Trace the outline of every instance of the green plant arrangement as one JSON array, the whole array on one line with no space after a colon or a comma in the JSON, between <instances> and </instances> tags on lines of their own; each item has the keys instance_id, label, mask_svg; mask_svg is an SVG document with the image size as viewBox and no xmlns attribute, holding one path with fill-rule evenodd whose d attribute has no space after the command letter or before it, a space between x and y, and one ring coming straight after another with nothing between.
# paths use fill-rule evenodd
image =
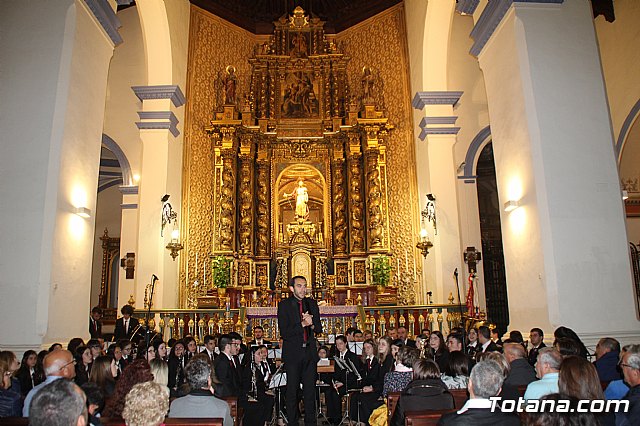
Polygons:
<instances>
[{"instance_id":1,"label":"green plant arrangement","mask_svg":"<svg viewBox=\"0 0 640 426\"><path fill-rule=\"evenodd\" d=\"M218 288L223 288L225 289L229 286L231 278L231 265L232 259L229 259L222 255L218 255L213 257L211 264L212 270L212 278L214 286Z\"/></svg>"},{"instance_id":2,"label":"green plant arrangement","mask_svg":"<svg viewBox=\"0 0 640 426\"><path fill-rule=\"evenodd\" d=\"M382 287L386 287L390 283L391 273L391 262L388 256L381 255L374 257L370 260L371 275L373 283L378 286Z\"/></svg>"}]
</instances>

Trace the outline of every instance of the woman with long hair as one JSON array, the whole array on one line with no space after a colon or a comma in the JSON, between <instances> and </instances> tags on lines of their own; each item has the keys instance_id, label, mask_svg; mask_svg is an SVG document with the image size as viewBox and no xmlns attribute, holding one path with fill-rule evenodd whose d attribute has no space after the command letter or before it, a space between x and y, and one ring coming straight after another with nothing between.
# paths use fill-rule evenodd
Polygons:
<instances>
[{"instance_id":1,"label":"woman with long hair","mask_svg":"<svg viewBox=\"0 0 640 426\"><path fill-rule=\"evenodd\" d=\"M442 381L446 385L448 389L466 389L468 384L469 376L469 359L465 354L460 351L454 351L449 354L448 363L441 376Z\"/></svg>"},{"instance_id":2,"label":"woman with long hair","mask_svg":"<svg viewBox=\"0 0 640 426\"><path fill-rule=\"evenodd\" d=\"M23 355L19 369L14 373L14 377L19 381L21 392L23 397L34 387L41 383L44 379L44 373L37 372L37 353L33 350L27 350Z\"/></svg>"},{"instance_id":3,"label":"woman with long hair","mask_svg":"<svg viewBox=\"0 0 640 426\"><path fill-rule=\"evenodd\" d=\"M96 384L102 392L105 399L111 398L115 390L115 385L116 383L115 378L117 374L117 367L114 360L107 356L100 356L94 360L94 361L89 378L89 381Z\"/></svg>"},{"instance_id":4,"label":"woman with long hair","mask_svg":"<svg viewBox=\"0 0 640 426\"><path fill-rule=\"evenodd\" d=\"M579 400L604 400L605 398L599 378L595 366L580 356L569 356L563 359L558 377L558 383L559 393L568 395ZM615 425L615 414L605 412L596 414L596 418L601 425Z\"/></svg>"},{"instance_id":5,"label":"woman with long hair","mask_svg":"<svg viewBox=\"0 0 640 426\"><path fill-rule=\"evenodd\" d=\"M156 358L158 358L164 361L168 360L167 359L167 347L165 342L159 339L157 339L153 341L152 345L154 349L156 354Z\"/></svg>"},{"instance_id":6,"label":"woman with long hair","mask_svg":"<svg viewBox=\"0 0 640 426\"><path fill-rule=\"evenodd\" d=\"M116 383L115 392L107 402L103 411L103 417L121 417L125 402L125 398L134 385L145 382L149 382L153 380L153 376L148 363L145 359L138 359L125 368L121 377Z\"/></svg>"},{"instance_id":7,"label":"woman with long hair","mask_svg":"<svg viewBox=\"0 0 640 426\"><path fill-rule=\"evenodd\" d=\"M22 414L22 398L19 380L13 377L13 375L18 369L19 364L14 353L10 351L0 351L0 417L20 417Z\"/></svg>"},{"instance_id":8,"label":"woman with long hair","mask_svg":"<svg viewBox=\"0 0 640 426\"><path fill-rule=\"evenodd\" d=\"M362 380L359 382L363 390L359 393L354 393L351 398L350 411L352 419L359 419L366 422L371 415L374 409L381 405L380 396L382 393L384 382L384 374L382 371L382 367L376 355L378 351L375 341L371 339L366 339L363 344L363 351L361 361L362 368L361 373Z\"/></svg>"},{"instance_id":9,"label":"woman with long hair","mask_svg":"<svg viewBox=\"0 0 640 426\"><path fill-rule=\"evenodd\" d=\"M468 332L467 335L466 354L470 356L473 360L475 358L476 352L478 352L480 346L478 340L478 331L475 327L471 327Z\"/></svg>"},{"instance_id":10,"label":"woman with long hair","mask_svg":"<svg viewBox=\"0 0 640 426\"><path fill-rule=\"evenodd\" d=\"M240 405L244 408L245 414L243 419L243 423L249 425L265 425L271 418L272 410L274 402L274 398L266 393L266 385L263 373L260 367L265 358L263 349L267 347L263 345L252 346L250 350L245 356L249 357L250 361L246 368L243 369L242 376L242 393L239 399Z\"/></svg>"},{"instance_id":11,"label":"woman with long hair","mask_svg":"<svg viewBox=\"0 0 640 426\"><path fill-rule=\"evenodd\" d=\"M90 349L86 346L78 346L75 355L76 363L75 367L76 375L74 379L75 383L79 386L83 384L88 382L92 366L93 360L92 354Z\"/></svg>"},{"instance_id":12,"label":"woman with long hair","mask_svg":"<svg viewBox=\"0 0 640 426\"><path fill-rule=\"evenodd\" d=\"M193 358L193 356L197 355L197 344L194 337L192 336L186 336L184 339L185 357L187 362Z\"/></svg>"},{"instance_id":13,"label":"woman with long hair","mask_svg":"<svg viewBox=\"0 0 640 426\"><path fill-rule=\"evenodd\" d=\"M168 386L171 392L171 396L178 396L178 389L180 389L185 382L184 369L186 365L185 353L185 345L183 341L177 340L171 349L168 359L168 371L169 377L168 382Z\"/></svg>"},{"instance_id":14,"label":"woman with long hair","mask_svg":"<svg viewBox=\"0 0 640 426\"><path fill-rule=\"evenodd\" d=\"M587 359L589 355L587 348L575 332L571 329L567 327L561 326L554 331L554 335L555 339L563 338L567 338L573 340L577 344L579 352L579 356L584 357L582 358Z\"/></svg>"},{"instance_id":15,"label":"woman with long hair","mask_svg":"<svg viewBox=\"0 0 640 426\"><path fill-rule=\"evenodd\" d=\"M388 372L392 371L394 364L394 358L391 353L392 341L390 337L386 336L381 336L378 342L378 351L377 355L378 361L381 367L381 373L383 377Z\"/></svg>"},{"instance_id":16,"label":"woman with long hair","mask_svg":"<svg viewBox=\"0 0 640 426\"><path fill-rule=\"evenodd\" d=\"M150 367L154 378L153 381L161 385L166 391L167 395L170 394L168 386L169 373L168 372L168 366L167 362L160 358L154 358L150 363Z\"/></svg>"},{"instance_id":17,"label":"woman with long hair","mask_svg":"<svg viewBox=\"0 0 640 426\"><path fill-rule=\"evenodd\" d=\"M80 346L84 346L85 344L84 340L83 339L79 337L75 337L70 340L67 346L67 350L73 354L75 353L76 349Z\"/></svg>"},{"instance_id":18,"label":"woman with long hair","mask_svg":"<svg viewBox=\"0 0 640 426\"><path fill-rule=\"evenodd\" d=\"M442 372L445 369L448 363L449 354L444 337L440 331L436 330L431 333L429 343L429 353L428 358L434 360Z\"/></svg>"}]
</instances>

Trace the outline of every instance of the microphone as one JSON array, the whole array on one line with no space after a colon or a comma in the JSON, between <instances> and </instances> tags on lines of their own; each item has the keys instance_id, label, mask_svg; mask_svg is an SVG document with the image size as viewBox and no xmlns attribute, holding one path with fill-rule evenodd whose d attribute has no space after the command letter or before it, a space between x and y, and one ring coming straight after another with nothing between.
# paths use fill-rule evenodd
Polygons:
<instances>
[{"instance_id":1,"label":"microphone","mask_svg":"<svg viewBox=\"0 0 640 426\"><path fill-rule=\"evenodd\" d=\"M152 281L154 282L158 280L158 278L154 273L152 276Z\"/></svg>"}]
</instances>

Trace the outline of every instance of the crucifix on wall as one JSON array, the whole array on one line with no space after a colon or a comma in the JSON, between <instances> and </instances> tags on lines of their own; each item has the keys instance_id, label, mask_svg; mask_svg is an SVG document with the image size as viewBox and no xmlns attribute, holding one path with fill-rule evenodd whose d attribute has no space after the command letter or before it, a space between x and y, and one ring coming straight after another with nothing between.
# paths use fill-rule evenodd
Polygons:
<instances>
[{"instance_id":1,"label":"crucifix on wall","mask_svg":"<svg viewBox=\"0 0 640 426\"><path fill-rule=\"evenodd\" d=\"M475 247L471 246L472 247L467 247L464 253L465 259L465 263L468 265L469 273L476 273L477 269L477 264L481 259L481 252L477 251Z\"/></svg>"}]
</instances>

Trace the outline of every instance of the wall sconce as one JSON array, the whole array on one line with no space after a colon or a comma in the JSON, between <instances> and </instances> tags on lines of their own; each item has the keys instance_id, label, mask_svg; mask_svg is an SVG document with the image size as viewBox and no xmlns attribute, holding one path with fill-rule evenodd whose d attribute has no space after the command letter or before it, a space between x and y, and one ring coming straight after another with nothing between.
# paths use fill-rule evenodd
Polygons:
<instances>
[{"instance_id":1,"label":"wall sconce","mask_svg":"<svg viewBox=\"0 0 640 426\"><path fill-rule=\"evenodd\" d=\"M172 232L171 237L171 241L166 247L166 249L170 251L170 254L174 262L179 253L179 251L183 249L183 245L179 243L179 230L175 228Z\"/></svg>"},{"instance_id":2,"label":"wall sconce","mask_svg":"<svg viewBox=\"0 0 640 426\"><path fill-rule=\"evenodd\" d=\"M75 214L83 218L90 218L91 214L91 210L85 207L76 207L74 211Z\"/></svg>"},{"instance_id":3,"label":"wall sconce","mask_svg":"<svg viewBox=\"0 0 640 426\"><path fill-rule=\"evenodd\" d=\"M429 249L433 247L433 243L429 240L427 231L423 226L420 232L420 237L419 241L416 245L416 247L420 250L422 254L425 259L429 253Z\"/></svg>"},{"instance_id":4,"label":"wall sconce","mask_svg":"<svg viewBox=\"0 0 640 426\"><path fill-rule=\"evenodd\" d=\"M519 206L519 202L516 200L508 200L508 201L504 203L504 211L506 212L510 212L518 208Z\"/></svg>"},{"instance_id":5,"label":"wall sconce","mask_svg":"<svg viewBox=\"0 0 640 426\"><path fill-rule=\"evenodd\" d=\"M166 225L172 222L175 226L177 219L177 212L173 210L171 205L168 201L170 194L166 194L160 199L163 204L161 220L162 220L161 229L161 237L163 236L163 232Z\"/></svg>"}]
</instances>

